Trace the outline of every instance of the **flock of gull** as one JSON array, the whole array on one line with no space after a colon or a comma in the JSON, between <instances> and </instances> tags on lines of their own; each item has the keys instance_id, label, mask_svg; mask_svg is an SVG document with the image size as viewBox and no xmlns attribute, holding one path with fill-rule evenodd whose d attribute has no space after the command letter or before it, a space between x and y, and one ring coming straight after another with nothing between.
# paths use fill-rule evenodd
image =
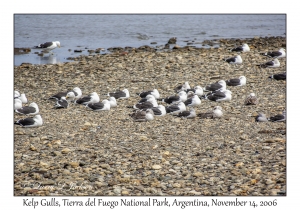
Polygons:
<instances>
[{"instance_id":1,"label":"flock of gull","mask_svg":"<svg viewBox=\"0 0 300 210\"><path fill-rule=\"evenodd\" d=\"M222 107L218 104L214 108L203 113L196 114L196 107L201 106L201 100L208 100L217 102L228 101L232 100L232 92L226 86L242 86L246 85L246 76L241 76L238 78L234 78L226 80L221 80L215 83L207 85L203 88L199 86L191 88L188 81L181 85L174 88L174 93L166 97L160 97L159 91L155 89L141 92L136 94L141 98L136 104L126 107L134 110L129 115L134 121L139 122L151 121L156 117L161 117L169 114L178 117L188 119L197 117L202 118L220 118L223 116ZM85 96L82 95L82 91L78 86L72 90L57 93L50 97L48 101L54 101L54 109L68 108L71 103L81 105L92 111L108 111L112 108L117 106L117 101L129 98L130 94L127 89L111 92L105 95L110 98L100 101L99 95L95 92ZM26 106L28 101L24 93L20 94L17 90L14 93L14 109L16 113L28 116L35 116L18 120L14 123L23 127L36 127L44 125L41 115L39 115L39 109L37 104L33 102ZM263 55L274 59L259 65L262 68L275 68L281 66L278 59L287 56L283 48L278 51L261 53ZM286 120L286 112L284 109L283 113L267 118L265 114L261 113L256 117L256 122L265 122L269 121L276 122L281 122ZM245 98L244 105L256 105L259 101L254 92L250 94ZM35 47L51 50L61 45L57 40L56 42L46 42ZM240 54L224 60L230 64L240 64L243 62ZM247 52L251 50L247 44L231 49L232 52ZM286 80L286 72L272 75L268 77L277 80Z\"/></svg>"}]
</instances>

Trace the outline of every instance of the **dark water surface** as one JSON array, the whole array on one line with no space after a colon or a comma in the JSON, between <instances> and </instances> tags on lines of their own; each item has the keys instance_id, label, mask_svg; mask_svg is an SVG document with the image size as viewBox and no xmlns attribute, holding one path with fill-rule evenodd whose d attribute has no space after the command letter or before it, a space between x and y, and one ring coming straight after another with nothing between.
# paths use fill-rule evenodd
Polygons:
<instances>
[{"instance_id":1,"label":"dark water surface","mask_svg":"<svg viewBox=\"0 0 300 210\"><path fill-rule=\"evenodd\" d=\"M16 14L14 17L14 48L31 48L34 46L47 41L60 41L62 47L53 50L54 55L48 54L41 57L34 53L41 51L35 49L27 54L19 55L14 55L14 64L19 65L25 62L36 64L57 63L66 62L68 57L75 57L84 54L88 54L87 49L94 50L98 48L121 47L138 47L144 45L148 45L154 47L166 44L171 37L177 37L177 44L180 46L186 46L188 41L194 41L193 45L199 47L203 47L201 41L208 40L226 38L252 38L256 36L286 36L286 14L260 15L187 15L122 15L40 15ZM83 50L83 53L75 53L74 50ZM154 41L158 44L149 44Z\"/></svg>"}]
</instances>

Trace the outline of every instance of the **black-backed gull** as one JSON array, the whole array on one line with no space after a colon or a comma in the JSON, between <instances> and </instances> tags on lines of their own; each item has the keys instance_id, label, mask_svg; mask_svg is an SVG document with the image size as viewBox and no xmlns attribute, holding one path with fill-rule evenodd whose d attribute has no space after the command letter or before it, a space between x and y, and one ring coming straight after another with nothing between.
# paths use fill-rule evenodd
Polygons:
<instances>
[{"instance_id":1,"label":"black-backed gull","mask_svg":"<svg viewBox=\"0 0 300 210\"><path fill-rule=\"evenodd\" d=\"M203 88L205 89L202 90L207 91L215 91L222 90L226 90L226 82L223 80L221 80L216 83L210 84Z\"/></svg>"},{"instance_id":2,"label":"black-backed gull","mask_svg":"<svg viewBox=\"0 0 300 210\"><path fill-rule=\"evenodd\" d=\"M107 95L111 97L115 97L115 99L125 99L130 97L129 91L126 89L122 89L124 90L108 93Z\"/></svg>"},{"instance_id":3,"label":"black-backed gull","mask_svg":"<svg viewBox=\"0 0 300 210\"><path fill-rule=\"evenodd\" d=\"M184 103L186 106L190 106L194 107L195 106L199 106L201 104L201 100L200 100L199 96L194 94L193 96L187 99Z\"/></svg>"},{"instance_id":4,"label":"black-backed gull","mask_svg":"<svg viewBox=\"0 0 300 210\"><path fill-rule=\"evenodd\" d=\"M134 121L139 122L143 122L150 121L154 119L154 114L152 109L147 109L146 111L140 110L138 110L131 114L128 115L133 118Z\"/></svg>"},{"instance_id":5,"label":"black-backed gull","mask_svg":"<svg viewBox=\"0 0 300 210\"><path fill-rule=\"evenodd\" d=\"M184 91L180 91L178 94L178 95L169 96L169 97L163 99L159 99L159 100L164 102L170 104L181 102L183 102L187 100L187 93Z\"/></svg>"},{"instance_id":6,"label":"black-backed gull","mask_svg":"<svg viewBox=\"0 0 300 210\"><path fill-rule=\"evenodd\" d=\"M166 112L172 114L172 115L176 115L181 112L186 111L186 107L184 103L185 102L180 102L177 104L173 104L167 107L166 108Z\"/></svg>"},{"instance_id":7,"label":"black-backed gull","mask_svg":"<svg viewBox=\"0 0 300 210\"><path fill-rule=\"evenodd\" d=\"M286 120L286 112L284 109L283 114L278 114L269 118L268 120L274 122L282 122Z\"/></svg>"},{"instance_id":8,"label":"black-backed gull","mask_svg":"<svg viewBox=\"0 0 300 210\"><path fill-rule=\"evenodd\" d=\"M54 108L58 109L63 108L68 108L69 104L67 100L66 101L66 97L62 96L64 97L61 97L61 99L56 101L54 107Z\"/></svg>"},{"instance_id":9,"label":"black-backed gull","mask_svg":"<svg viewBox=\"0 0 300 210\"><path fill-rule=\"evenodd\" d=\"M14 100L14 110L16 110L22 108L22 101L20 99L16 98Z\"/></svg>"},{"instance_id":10,"label":"black-backed gull","mask_svg":"<svg viewBox=\"0 0 300 210\"><path fill-rule=\"evenodd\" d=\"M14 111L20 114L29 115L35 115L39 113L39 109L37 104L34 102L33 102L28 105L30 106L25 106L19 109L17 109Z\"/></svg>"},{"instance_id":11,"label":"black-backed gull","mask_svg":"<svg viewBox=\"0 0 300 210\"><path fill-rule=\"evenodd\" d=\"M90 103L86 105L86 107L94 111L105 111L110 110L110 102L106 99L101 102L95 103Z\"/></svg>"},{"instance_id":12,"label":"black-backed gull","mask_svg":"<svg viewBox=\"0 0 300 210\"><path fill-rule=\"evenodd\" d=\"M230 50L233 52L233 51L238 52L249 52L250 50L249 46L247 46L249 45L245 43L241 46L239 46Z\"/></svg>"},{"instance_id":13,"label":"black-backed gull","mask_svg":"<svg viewBox=\"0 0 300 210\"><path fill-rule=\"evenodd\" d=\"M187 81L182 85L180 85L174 88L175 92L177 92L177 93L181 91L185 91L189 89L191 89L191 88L188 82Z\"/></svg>"},{"instance_id":14,"label":"black-backed gull","mask_svg":"<svg viewBox=\"0 0 300 210\"><path fill-rule=\"evenodd\" d=\"M35 127L42 126L43 122L43 121L40 115L36 115L32 118L29 118L21 119L13 123L19 125L23 127Z\"/></svg>"},{"instance_id":15,"label":"black-backed gull","mask_svg":"<svg viewBox=\"0 0 300 210\"><path fill-rule=\"evenodd\" d=\"M235 56L224 60L227 62L231 64L242 64L243 60L242 62L242 59L240 55L237 55Z\"/></svg>"},{"instance_id":16,"label":"black-backed gull","mask_svg":"<svg viewBox=\"0 0 300 210\"><path fill-rule=\"evenodd\" d=\"M81 104L86 105L90 103L97 103L101 100L100 99L97 93L95 92L91 93L90 95L86 96L83 97L75 101L76 104Z\"/></svg>"},{"instance_id":17,"label":"black-backed gull","mask_svg":"<svg viewBox=\"0 0 300 210\"><path fill-rule=\"evenodd\" d=\"M139 93L136 94L138 95L142 98L144 98L148 95L152 95L156 98L154 99L159 99L160 97L160 95L157 89L153 89L153 90L146 91Z\"/></svg>"},{"instance_id":18,"label":"black-backed gull","mask_svg":"<svg viewBox=\"0 0 300 210\"><path fill-rule=\"evenodd\" d=\"M206 96L206 98L212 101L217 101L215 102L224 101L230 101L232 97L232 95L230 94L232 94L230 90L224 90L226 91L221 92L223 91L217 91L211 94Z\"/></svg>"},{"instance_id":19,"label":"black-backed gull","mask_svg":"<svg viewBox=\"0 0 300 210\"><path fill-rule=\"evenodd\" d=\"M52 50L58 47L60 48L60 42L58 41L55 41L51 42L47 42L40 44L34 47L36 48L40 48L50 50Z\"/></svg>"},{"instance_id":20,"label":"black-backed gull","mask_svg":"<svg viewBox=\"0 0 300 210\"><path fill-rule=\"evenodd\" d=\"M199 117L204 119L205 118L211 118L209 119L216 118L221 118L223 116L222 107L220 106L216 106L212 109L214 110L210 110L204 113L199 113L198 115Z\"/></svg>"},{"instance_id":21,"label":"black-backed gull","mask_svg":"<svg viewBox=\"0 0 300 210\"><path fill-rule=\"evenodd\" d=\"M286 80L286 72L282 73L276 74L269 76L270 79L281 80Z\"/></svg>"},{"instance_id":22,"label":"black-backed gull","mask_svg":"<svg viewBox=\"0 0 300 210\"><path fill-rule=\"evenodd\" d=\"M264 113L260 113L255 117L255 121L258 122L267 122L268 120L265 114Z\"/></svg>"},{"instance_id":23,"label":"black-backed gull","mask_svg":"<svg viewBox=\"0 0 300 210\"><path fill-rule=\"evenodd\" d=\"M194 88L188 89L185 91L188 93L190 91L194 92L196 96L197 94L199 97L203 96L203 88L200 86L195 86Z\"/></svg>"},{"instance_id":24,"label":"black-backed gull","mask_svg":"<svg viewBox=\"0 0 300 210\"><path fill-rule=\"evenodd\" d=\"M177 116L183 118L188 118L186 119L194 118L196 117L196 113L194 109L192 108L189 109L191 110L187 110L185 111L179 112Z\"/></svg>"},{"instance_id":25,"label":"black-backed gull","mask_svg":"<svg viewBox=\"0 0 300 210\"><path fill-rule=\"evenodd\" d=\"M274 58L279 58L286 57L286 53L284 48L282 48L277 51L275 51L263 53L260 54L262 55Z\"/></svg>"},{"instance_id":26,"label":"black-backed gull","mask_svg":"<svg viewBox=\"0 0 300 210\"><path fill-rule=\"evenodd\" d=\"M276 57L274 60L261 64L255 66L260 66L262 68L275 68L280 67L280 63L278 59Z\"/></svg>"},{"instance_id":27,"label":"black-backed gull","mask_svg":"<svg viewBox=\"0 0 300 210\"><path fill-rule=\"evenodd\" d=\"M245 76L241 76L238 78L230 79L225 81L226 83L226 85L231 86L242 86L246 85L246 78Z\"/></svg>"}]
</instances>

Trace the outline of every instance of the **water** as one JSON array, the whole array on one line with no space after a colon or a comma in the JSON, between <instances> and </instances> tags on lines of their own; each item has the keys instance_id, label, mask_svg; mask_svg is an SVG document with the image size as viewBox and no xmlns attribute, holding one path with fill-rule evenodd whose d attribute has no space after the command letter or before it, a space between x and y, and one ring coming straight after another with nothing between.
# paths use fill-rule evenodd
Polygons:
<instances>
[{"instance_id":1,"label":"water","mask_svg":"<svg viewBox=\"0 0 300 210\"><path fill-rule=\"evenodd\" d=\"M188 41L194 41L193 46L202 47L201 41L208 40L226 38L252 38L256 36L285 36L286 32L286 15L282 14L274 15L186 15L84 15L27 15L20 14L14 16L14 47L19 48L31 48L34 46L47 41L60 41L61 47L53 50L53 54L47 54L43 56L39 56L35 54L41 50L32 49L29 54L17 55L14 56L14 64L19 65L25 62L36 64L57 63L66 62L68 57L75 57L83 54L88 55L87 49L93 50L98 48L121 47L138 47L144 45L148 45L154 47L166 44L171 37L177 37L177 44L181 46L186 46ZM75 53L74 49L82 49L83 53ZM158 42L152 46L151 42Z\"/></svg>"}]
</instances>

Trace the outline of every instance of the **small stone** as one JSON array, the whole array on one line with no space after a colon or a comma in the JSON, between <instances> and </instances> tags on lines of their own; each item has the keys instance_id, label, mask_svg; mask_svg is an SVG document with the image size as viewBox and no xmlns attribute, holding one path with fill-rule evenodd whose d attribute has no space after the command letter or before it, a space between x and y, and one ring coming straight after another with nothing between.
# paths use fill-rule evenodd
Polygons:
<instances>
[{"instance_id":1,"label":"small stone","mask_svg":"<svg viewBox=\"0 0 300 210\"><path fill-rule=\"evenodd\" d=\"M60 153L64 154L68 154L71 150L68 148L66 148L60 151L62 152Z\"/></svg>"},{"instance_id":2,"label":"small stone","mask_svg":"<svg viewBox=\"0 0 300 210\"><path fill-rule=\"evenodd\" d=\"M196 177L200 177L204 175L200 172L196 172L192 174L192 175Z\"/></svg>"},{"instance_id":3,"label":"small stone","mask_svg":"<svg viewBox=\"0 0 300 210\"><path fill-rule=\"evenodd\" d=\"M129 192L126 190L125 190L120 193L123 195L129 195Z\"/></svg>"},{"instance_id":4,"label":"small stone","mask_svg":"<svg viewBox=\"0 0 300 210\"><path fill-rule=\"evenodd\" d=\"M70 162L69 165L70 163L71 167L76 168L79 166L79 162Z\"/></svg>"},{"instance_id":5,"label":"small stone","mask_svg":"<svg viewBox=\"0 0 300 210\"><path fill-rule=\"evenodd\" d=\"M157 170L161 169L162 167L159 165L154 165L153 164L152 169Z\"/></svg>"}]
</instances>

